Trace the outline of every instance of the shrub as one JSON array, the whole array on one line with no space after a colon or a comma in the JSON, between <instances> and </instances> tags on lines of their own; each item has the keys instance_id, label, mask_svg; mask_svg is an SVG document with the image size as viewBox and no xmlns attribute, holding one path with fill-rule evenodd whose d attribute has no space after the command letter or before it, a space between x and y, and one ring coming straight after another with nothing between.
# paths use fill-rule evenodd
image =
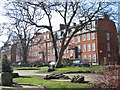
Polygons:
<instances>
[{"instance_id":1,"label":"shrub","mask_svg":"<svg viewBox=\"0 0 120 90\"><path fill-rule=\"evenodd\" d=\"M10 73L8 72L2 72L1 76L1 80L2 86L11 86L12 84L12 77Z\"/></svg>"},{"instance_id":2,"label":"shrub","mask_svg":"<svg viewBox=\"0 0 120 90\"><path fill-rule=\"evenodd\" d=\"M99 88L120 88L119 83L120 83L119 78L119 72L118 71L120 67L118 67L120 66L116 64L114 65L110 65L107 67L106 68L107 71L105 72L98 73L102 75L98 76L100 77L95 80L99 83L101 83L96 87Z\"/></svg>"},{"instance_id":3,"label":"shrub","mask_svg":"<svg viewBox=\"0 0 120 90\"><path fill-rule=\"evenodd\" d=\"M66 58L62 60L63 66L70 66L74 63L72 62L78 59L72 59Z\"/></svg>"},{"instance_id":4,"label":"shrub","mask_svg":"<svg viewBox=\"0 0 120 90\"><path fill-rule=\"evenodd\" d=\"M10 63L7 58L7 55L4 55L2 59L2 72L7 72L11 73L12 71L11 66L10 68Z\"/></svg>"}]
</instances>

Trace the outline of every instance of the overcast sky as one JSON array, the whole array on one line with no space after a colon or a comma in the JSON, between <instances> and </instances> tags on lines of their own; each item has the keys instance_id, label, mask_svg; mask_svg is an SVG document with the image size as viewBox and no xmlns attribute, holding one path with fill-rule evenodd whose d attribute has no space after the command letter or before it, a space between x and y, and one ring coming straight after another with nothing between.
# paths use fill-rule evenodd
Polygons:
<instances>
[{"instance_id":1,"label":"overcast sky","mask_svg":"<svg viewBox=\"0 0 120 90\"><path fill-rule=\"evenodd\" d=\"M0 24L5 22L9 22L8 21L7 17L3 16L4 10L3 9L4 1L7 1L5 0L1 0L0 3ZM6 41L7 39L7 37L5 35L0 37L0 48L3 44L1 41ZM1 30L1 26L0 28Z\"/></svg>"},{"instance_id":2,"label":"overcast sky","mask_svg":"<svg viewBox=\"0 0 120 90\"><path fill-rule=\"evenodd\" d=\"M52 22L55 22L51 24L53 25L53 28L54 30L59 30L59 25L60 23L63 24L63 19L59 17L59 15L57 15L55 13L53 13L53 17L54 17L54 19L52 19ZM3 6L4 6L4 2L8 0L0 0L0 24L5 22L9 22L9 19L2 14L6 11L3 9ZM1 41L4 41L5 42L7 40L7 36L4 35L4 36L2 36L0 37L0 47L3 46L3 43ZM47 21L47 18L44 18L43 21L41 22L42 23L42 25L46 24ZM113 0L109 0L109 1L113 1ZM80 1L83 1L83 0ZM100 1L100 0L97 0ZM89 0L88 0L89 1ZM103 1L104 1L104 0ZM106 1L106 0L105 0ZM116 1L116 0L115 0ZM116 9L117 9L117 8Z\"/></svg>"},{"instance_id":3,"label":"overcast sky","mask_svg":"<svg viewBox=\"0 0 120 90\"><path fill-rule=\"evenodd\" d=\"M2 23L9 22L9 20L6 15L5 17L4 14L3 14L5 10L4 11L3 5L4 7L4 2L8 0L1 0L0 3L0 25ZM53 15L54 19L51 19L53 20L51 21L56 23L52 23L53 29L54 30L59 30L59 25L60 23L63 24L63 19L60 18L58 14L57 16L54 12ZM0 36L0 47L4 45L3 44L1 41L5 42L7 40L7 36L3 35L5 36ZM42 25L46 24L48 22L47 19L48 18L44 18L41 22Z\"/></svg>"}]
</instances>

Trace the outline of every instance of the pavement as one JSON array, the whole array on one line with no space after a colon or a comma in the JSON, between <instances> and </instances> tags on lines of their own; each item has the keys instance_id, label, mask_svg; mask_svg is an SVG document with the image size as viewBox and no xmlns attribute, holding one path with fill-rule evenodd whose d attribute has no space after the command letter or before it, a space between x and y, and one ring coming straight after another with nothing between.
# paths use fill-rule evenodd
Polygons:
<instances>
[{"instance_id":1,"label":"pavement","mask_svg":"<svg viewBox=\"0 0 120 90\"><path fill-rule=\"evenodd\" d=\"M84 76L85 81L89 81L89 83L95 83L98 77L102 76L94 73L70 73L68 74L63 74L69 76L71 78L74 76L78 75L83 76ZM47 73L38 73L38 70L14 70L13 74L14 73L19 73L20 76L34 76L32 75L37 76L45 76L50 74L52 73L47 72L49 73L45 72ZM70 81L68 80L54 80L56 79L52 80L53 81Z\"/></svg>"},{"instance_id":2,"label":"pavement","mask_svg":"<svg viewBox=\"0 0 120 90\"><path fill-rule=\"evenodd\" d=\"M14 85L9 87L7 86L1 86L0 88L2 88L2 90L46 90L43 86L39 85L34 86L36 85L29 85L25 84L27 85ZM99 75L98 74L90 73L72 73L68 74L63 74L69 76L71 78L76 75L84 76L85 81L88 81L89 83L93 83L97 82L95 81L98 77ZM50 74L52 73L46 73L48 72L44 73L38 73L38 70L14 70L13 73L18 73L20 77L21 76L34 76L32 75L37 76L45 76ZM68 80L55 79L51 79L51 81L56 81L56 82L58 81L61 82L59 81L64 82L70 82L69 78Z\"/></svg>"},{"instance_id":3,"label":"pavement","mask_svg":"<svg viewBox=\"0 0 120 90\"><path fill-rule=\"evenodd\" d=\"M25 84L27 85L23 84L25 85L18 85L6 86L1 86L1 90L46 90L43 86L39 85L29 85Z\"/></svg>"}]
</instances>

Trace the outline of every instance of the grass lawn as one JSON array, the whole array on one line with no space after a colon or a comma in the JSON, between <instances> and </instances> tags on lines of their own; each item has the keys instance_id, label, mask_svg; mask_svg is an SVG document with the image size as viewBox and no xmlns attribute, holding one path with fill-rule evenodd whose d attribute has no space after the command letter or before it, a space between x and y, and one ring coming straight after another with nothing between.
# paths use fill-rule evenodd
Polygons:
<instances>
[{"instance_id":1,"label":"grass lawn","mask_svg":"<svg viewBox=\"0 0 120 90\"><path fill-rule=\"evenodd\" d=\"M80 67L74 66L70 66L68 67L63 68L59 68L53 73L64 73L68 72L81 71L87 71L96 72L100 72L104 71L105 68L101 67Z\"/></svg>"},{"instance_id":2,"label":"grass lawn","mask_svg":"<svg viewBox=\"0 0 120 90\"><path fill-rule=\"evenodd\" d=\"M63 82L57 82L45 80L44 81L43 77L33 76L28 76L24 77L14 78L13 81L18 84L28 84L37 85L41 85L47 88L89 88L93 86L95 84L80 83L82 84L77 83Z\"/></svg>"},{"instance_id":3,"label":"grass lawn","mask_svg":"<svg viewBox=\"0 0 120 90\"><path fill-rule=\"evenodd\" d=\"M55 69L57 70L51 73L64 73L69 72L82 71L88 71L97 72L101 72L105 70L105 68L103 67L83 67L71 66L67 66L69 67L57 68ZM17 70L22 69L20 70L29 69L27 70L32 69L39 69L39 72L45 72L49 69L48 68L47 66L43 67L13 67L13 69L19 69Z\"/></svg>"},{"instance_id":4,"label":"grass lawn","mask_svg":"<svg viewBox=\"0 0 120 90\"><path fill-rule=\"evenodd\" d=\"M102 72L106 69L103 67L83 67L71 66L67 66L69 67L57 68L55 69L57 70L52 73L63 73L70 72L81 71L85 71L98 72ZM47 71L48 67L41 67L39 71L39 72L43 72Z\"/></svg>"},{"instance_id":5,"label":"grass lawn","mask_svg":"<svg viewBox=\"0 0 120 90\"><path fill-rule=\"evenodd\" d=\"M34 69L38 69L38 70L42 67L12 67L12 69L23 70L27 69L26 70Z\"/></svg>"}]
</instances>

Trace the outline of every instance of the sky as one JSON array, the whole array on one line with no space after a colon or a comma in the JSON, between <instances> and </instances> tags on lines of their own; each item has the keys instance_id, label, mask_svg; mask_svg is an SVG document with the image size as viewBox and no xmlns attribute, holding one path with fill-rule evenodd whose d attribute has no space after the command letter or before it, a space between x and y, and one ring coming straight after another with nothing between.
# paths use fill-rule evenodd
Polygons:
<instances>
[{"instance_id":1,"label":"sky","mask_svg":"<svg viewBox=\"0 0 120 90\"><path fill-rule=\"evenodd\" d=\"M53 27L53 30L59 30L59 25L60 23L63 24L63 19L59 17L61 16L57 15L55 14L57 13L53 13L53 15L54 19L51 19L53 20L51 21L56 23L52 23ZM0 0L0 24L5 22L9 22L9 19L3 15L4 11L3 6L4 6L4 2L8 1L6 0ZM3 46L4 42L3 44L1 41L5 42L7 40L7 36L5 34L4 36L0 36L0 47ZM46 24L47 20L47 18L44 18L42 22L41 23L42 25ZM113 0L109 0L111 1Z\"/></svg>"},{"instance_id":2,"label":"sky","mask_svg":"<svg viewBox=\"0 0 120 90\"><path fill-rule=\"evenodd\" d=\"M6 18L3 14L4 12L3 8L4 2L5 1L7 0L5 0L0 0L0 24L6 22L8 22L7 16ZM3 35L5 36L0 36L0 47L4 45L3 44L1 41L6 41L7 40L7 36Z\"/></svg>"},{"instance_id":3,"label":"sky","mask_svg":"<svg viewBox=\"0 0 120 90\"><path fill-rule=\"evenodd\" d=\"M9 22L10 20L8 19L8 17L3 15L4 12L4 9L3 6L4 6L4 2L6 2L7 0L0 0L0 25L1 23ZM59 25L60 23L63 24L63 19L60 18L59 15L56 16L56 13L53 13L53 17L54 17L54 19L52 19L52 22L55 22L55 23L52 23L52 26L53 26L53 30L59 30ZM0 47L2 47L4 45L4 43L2 43L2 42L5 42L8 39L6 35L0 36ZM46 24L47 21L47 17L43 19L41 22L42 25ZM3 41L1 42L1 41ZM5 31L6 32L6 31Z\"/></svg>"}]
</instances>

